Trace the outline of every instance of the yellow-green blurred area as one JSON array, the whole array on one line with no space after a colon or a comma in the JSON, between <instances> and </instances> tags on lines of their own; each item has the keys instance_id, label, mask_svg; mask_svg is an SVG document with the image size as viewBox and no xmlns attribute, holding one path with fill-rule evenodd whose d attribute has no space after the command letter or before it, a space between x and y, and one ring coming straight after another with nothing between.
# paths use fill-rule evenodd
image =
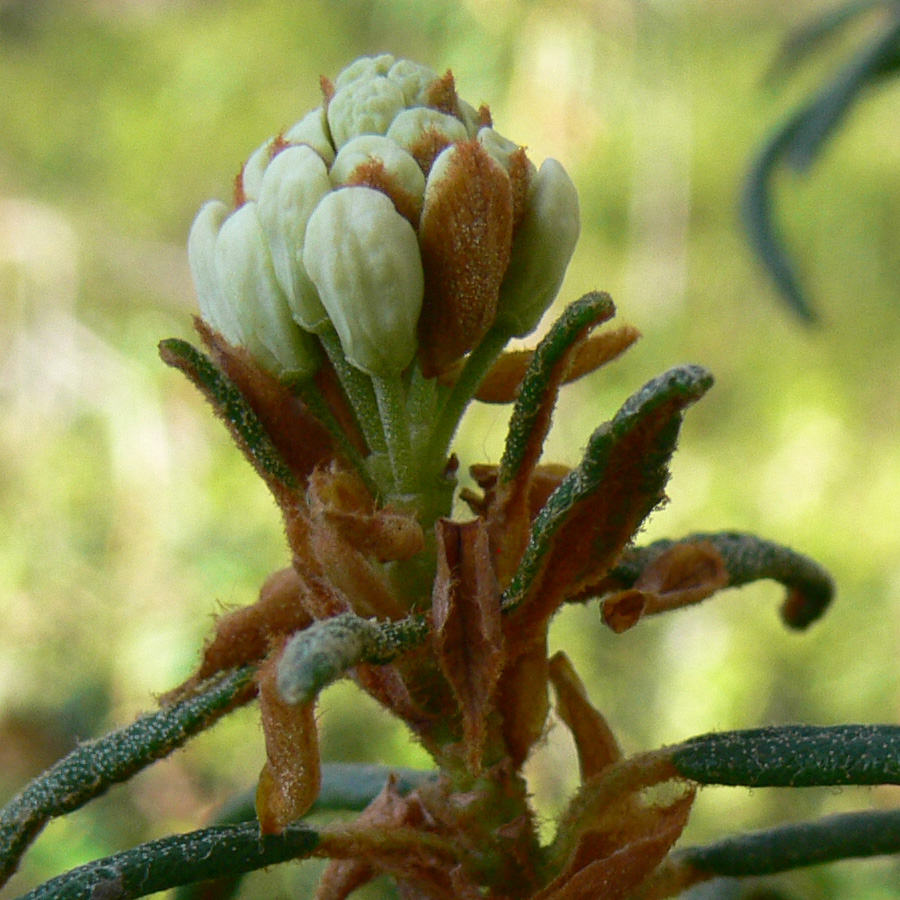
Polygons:
<instances>
[{"instance_id":1,"label":"yellow-green blurred area","mask_svg":"<svg viewBox=\"0 0 900 900\"><path fill-rule=\"evenodd\" d=\"M779 215L823 323L810 329L791 317L753 260L737 221L737 197L749 160L772 128L849 50L838 42L791 88L775 94L760 82L787 30L823 8L821 3L772 0L463 0L219 0L0 0L0 796L7 797L80 739L123 725L191 672L217 610L250 602L265 575L289 562L276 507L194 389L155 355L160 338L189 336L194 304L184 242L195 211L208 197L228 198L233 177L252 149L320 102L318 81L364 53L389 52L454 72L461 97L490 104L498 131L528 146L532 159L557 156L580 188L584 232L559 303L599 287L645 336L626 358L567 391L547 458L574 464L589 433L650 377L679 362L702 362L718 383L686 420L665 508L653 515L641 541L699 530L745 529L803 550L832 569L841 590L833 610L806 634L787 633L778 620L779 588L764 582L613 636L601 623L596 603L561 614L553 632L554 649L565 647L629 753L711 730L781 723L895 722L900 709L900 81L865 97L808 178L778 180ZM263 760L262 735L251 707L83 811L48 827L0 898L11 898L68 867L163 834L205 825L229 797L252 786ZM900 802L896 790L788 791L710 788L703 791L685 842L839 811L889 807ZM427 759L373 703L346 684L326 691L319 712L326 760L427 766ZM823 867L772 881L791 898L900 897L900 866L882 859ZM537 802L549 821L576 784L577 765L564 727L552 721L545 745L528 766ZM498 459L506 412L493 407L474 410L456 448L464 464ZM298 864L248 878L242 897L309 897L311 867Z\"/></svg>"}]
</instances>

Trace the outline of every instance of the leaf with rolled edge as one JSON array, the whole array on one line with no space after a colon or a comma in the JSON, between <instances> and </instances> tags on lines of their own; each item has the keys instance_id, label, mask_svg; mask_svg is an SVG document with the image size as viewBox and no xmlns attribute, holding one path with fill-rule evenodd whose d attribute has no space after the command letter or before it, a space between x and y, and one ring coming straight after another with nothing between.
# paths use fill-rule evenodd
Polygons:
<instances>
[{"instance_id":1,"label":"leaf with rolled edge","mask_svg":"<svg viewBox=\"0 0 900 900\"><path fill-rule=\"evenodd\" d=\"M615 315L615 307L608 294L594 292L585 295L567 308L535 350L521 384L513 412L487 519L495 554L498 576L502 585L506 586L525 547L531 518L529 510L530 482L543 448L560 388L577 351L593 328Z\"/></svg>"},{"instance_id":2,"label":"leaf with rolled edge","mask_svg":"<svg viewBox=\"0 0 900 900\"><path fill-rule=\"evenodd\" d=\"M160 355L165 363L182 372L203 394L226 424L238 446L279 500L299 489L297 481L246 398L237 387L210 359L187 342L179 339L167 339L159 344Z\"/></svg>"},{"instance_id":3,"label":"leaf with rolled edge","mask_svg":"<svg viewBox=\"0 0 900 900\"><path fill-rule=\"evenodd\" d=\"M682 776L702 784L741 785L751 787L799 787L900 784L900 725L877 724L828 726L788 725L706 734L662 750Z\"/></svg>"},{"instance_id":4,"label":"leaf with rolled edge","mask_svg":"<svg viewBox=\"0 0 900 900\"><path fill-rule=\"evenodd\" d=\"M563 479L533 523L529 544L504 597L504 609L526 624L546 621L565 599L603 577L649 513L664 499L664 488L668 478L668 462L675 448L684 409L700 398L712 385L712 376L699 365L675 368L648 383L625 403L614 419L597 429L591 437L582 463Z\"/></svg>"},{"instance_id":5,"label":"leaf with rolled edge","mask_svg":"<svg viewBox=\"0 0 900 900\"><path fill-rule=\"evenodd\" d=\"M493 714L495 705L494 693L504 662L500 607L500 592L493 566L487 531L480 518L464 524L441 518L436 524L437 554L437 572L432 600L432 617L434 628L434 643L438 664L452 688L462 715L464 740L468 767L474 773L480 772L485 745L488 718Z\"/></svg>"},{"instance_id":6,"label":"leaf with rolled edge","mask_svg":"<svg viewBox=\"0 0 900 900\"><path fill-rule=\"evenodd\" d=\"M297 705L288 704L281 697L276 683L277 665L283 643L274 647L257 674L261 717L266 749L266 761L260 775L256 797L256 807L262 835L277 834L306 813L315 801L321 785L321 769L314 701Z\"/></svg>"},{"instance_id":7,"label":"leaf with rolled edge","mask_svg":"<svg viewBox=\"0 0 900 900\"><path fill-rule=\"evenodd\" d=\"M284 862L307 858L315 852L320 842L320 834L306 825L292 825L280 835L261 837L256 822L247 822L235 825L220 825L157 839L78 867L48 881L18 899L21 900L133 900L186 884L218 877L241 874Z\"/></svg>"},{"instance_id":8,"label":"leaf with rolled edge","mask_svg":"<svg viewBox=\"0 0 900 900\"><path fill-rule=\"evenodd\" d=\"M101 794L114 784L127 780L153 762L166 756L240 704L249 701L254 695L252 680L253 667L245 667L216 678L197 687L194 693L175 704L141 717L131 724L92 741L81 744L26 787L0 811L0 884L4 883L15 870L23 853L50 819L74 811Z\"/></svg>"},{"instance_id":9,"label":"leaf with rolled edge","mask_svg":"<svg viewBox=\"0 0 900 900\"><path fill-rule=\"evenodd\" d=\"M352 613L345 613L326 620L319 621L294 636L287 644L278 665L278 688L283 699L290 704L310 703L324 687L343 676L356 665L363 663L382 665L389 663L406 651L422 643L428 635L429 628L426 618L415 614L396 622L383 622L362 618Z\"/></svg>"},{"instance_id":10,"label":"leaf with rolled edge","mask_svg":"<svg viewBox=\"0 0 900 900\"><path fill-rule=\"evenodd\" d=\"M606 577L596 586L586 591L584 597L633 588L658 561L677 547L706 546L713 547L723 561L727 575L726 587L735 587L763 579L773 579L789 589L782 607L782 617L789 628L804 629L823 615L833 598L835 589L833 579L823 567L808 557L781 545L749 534L733 532L691 534L677 541L661 540L646 546L627 549Z\"/></svg>"},{"instance_id":11,"label":"leaf with rolled edge","mask_svg":"<svg viewBox=\"0 0 900 900\"><path fill-rule=\"evenodd\" d=\"M635 626L643 617L698 603L728 585L728 575L723 558L711 543L677 543L661 554L642 572L631 588L604 598L602 609L603 621L617 634Z\"/></svg>"}]
</instances>

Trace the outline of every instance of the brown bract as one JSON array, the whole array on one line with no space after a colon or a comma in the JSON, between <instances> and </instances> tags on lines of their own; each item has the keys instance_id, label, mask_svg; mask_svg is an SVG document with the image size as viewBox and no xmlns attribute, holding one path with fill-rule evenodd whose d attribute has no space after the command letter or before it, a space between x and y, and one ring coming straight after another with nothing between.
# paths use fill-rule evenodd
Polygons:
<instances>
[{"instance_id":1,"label":"brown bract","mask_svg":"<svg viewBox=\"0 0 900 900\"><path fill-rule=\"evenodd\" d=\"M495 319L500 286L509 264L513 229L513 196L509 175L475 140L456 143L447 171L437 183L428 185L419 230L419 240L425 280L425 297L419 324L419 358L424 374L430 378L446 368L479 343Z\"/></svg>"}]
</instances>

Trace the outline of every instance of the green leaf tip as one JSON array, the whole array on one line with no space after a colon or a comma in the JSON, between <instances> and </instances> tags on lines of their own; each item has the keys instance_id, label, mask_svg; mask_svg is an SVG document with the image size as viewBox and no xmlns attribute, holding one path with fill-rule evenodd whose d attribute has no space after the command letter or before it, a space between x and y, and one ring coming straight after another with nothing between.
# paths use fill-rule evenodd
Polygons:
<instances>
[{"instance_id":1,"label":"green leaf tip","mask_svg":"<svg viewBox=\"0 0 900 900\"><path fill-rule=\"evenodd\" d=\"M384 622L359 617L352 613L345 613L329 619L319 621L294 636L285 647L278 666L278 688L283 699L290 704L310 703L324 687L343 676L349 669L363 662L379 665L389 663L403 652L424 640L428 632L427 622L423 616L412 616L398 622Z\"/></svg>"},{"instance_id":2,"label":"green leaf tip","mask_svg":"<svg viewBox=\"0 0 900 900\"><path fill-rule=\"evenodd\" d=\"M259 419L237 387L208 357L186 341L179 339L167 339L159 343L160 356L166 364L181 371L200 390L229 428L244 453L269 484L293 490L298 488L296 480L269 437Z\"/></svg>"}]
</instances>

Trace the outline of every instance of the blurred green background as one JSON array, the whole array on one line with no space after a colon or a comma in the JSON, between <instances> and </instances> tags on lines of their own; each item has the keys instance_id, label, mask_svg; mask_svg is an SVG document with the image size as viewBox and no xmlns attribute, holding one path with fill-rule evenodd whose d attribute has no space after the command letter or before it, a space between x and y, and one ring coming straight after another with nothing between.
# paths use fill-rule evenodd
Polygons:
<instances>
[{"instance_id":1,"label":"blurred green background","mask_svg":"<svg viewBox=\"0 0 900 900\"><path fill-rule=\"evenodd\" d=\"M547 456L574 464L589 432L647 379L675 363L700 362L717 374L717 386L688 417L670 486L671 504L654 516L642 539L719 529L747 529L813 554L834 572L841 590L834 610L806 635L785 633L777 617L778 588L759 584L615 637L601 625L595 604L560 615L552 638L570 654L629 752L710 730L789 722L897 721L900 714L900 365L900 86L886 87L858 108L809 179L779 182L780 215L823 323L811 330L791 319L751 257L737 223L737 196L749 158L771 128L847 48L837 45L806 78L779 96L761 88L760 80L787 30L823 7L820 2L685 0L331 0L0 0L0 800L81 739L126 722L190 672L217 609L250 602L264 576L288 561L276 508L192 387L155 357L160 338L189 335L193 296L184 247L189 224L204 199L227 196L242 161L257 145L318 103L318 75L334 75L357 55L386 51L455 72L461 96L491 105L497 129L529 147L531 158L558 157L581 189L584 233L559 302L594 288L607 289L645 338L621 362L568 391ZM154 836L203 824L227 797L252 785L264 755L254 710L246 710L86 810L48 828L1 897L10 898L67 867ZM786 792L705 789L686 841L837 811L897 805L893 789ZM326 759L426 765L426 758L367 700L341 684L324 694L320 715ZM775 882L791 897L900 897L900 866L884 859L810 870ZM577 768L563 727L554 727L530 767L537 803L549 818L574 786ZM502 409L475 409L457 445L463 463L497 459L505 430ZM312 867L288 866L248 879L244 896L307 896Z\"/></svg>"}]
</instances>

